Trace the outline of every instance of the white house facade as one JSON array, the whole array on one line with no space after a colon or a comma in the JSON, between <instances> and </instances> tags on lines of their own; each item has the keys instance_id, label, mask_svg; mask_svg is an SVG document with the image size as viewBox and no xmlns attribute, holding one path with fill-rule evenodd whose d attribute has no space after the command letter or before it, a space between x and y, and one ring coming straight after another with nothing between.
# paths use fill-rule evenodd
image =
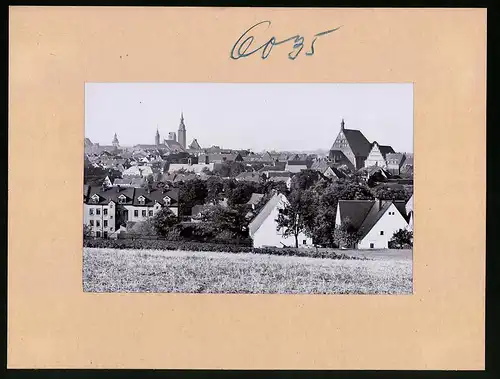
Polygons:
<instances>
[{"instance_id":1,"label":"white house facade","mask_svg":"<svg viewBox=\"0 0 500 379\"><path fill-rule=\"evenodd\" d=\"M253 247L295 247L295 236L283 236L283 230L277 230L277 224L276 220L279 214L279 210L283 208L288 201L283 194L275 194L266 204L257 215L249 224L249 234L253 241ZM299 233L298 240L299 247L308 247L312 246L312 239L303 233Z\"/></svg>"}]
</instances>

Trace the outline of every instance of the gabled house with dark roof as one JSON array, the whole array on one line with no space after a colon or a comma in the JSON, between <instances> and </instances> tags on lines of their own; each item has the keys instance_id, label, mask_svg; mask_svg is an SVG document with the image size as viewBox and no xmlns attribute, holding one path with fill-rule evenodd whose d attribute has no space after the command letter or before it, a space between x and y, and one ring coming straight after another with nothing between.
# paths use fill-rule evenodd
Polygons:
<instances>
[{"instance_id":1,"label":"gabled house with dark roof","mask_svg":"<svg viewBox=\"0 0 500 379\"><path fill-rule=\"evenodd\" d=\"M178 188L167 189L165 188L155 188L151 189L139 188L135 188L132 203L125 206L127 213L127 221L139 222L144 221L153 216L164 207L168 207L174 215L178 216L178 208L179 192Z\"/></svg>"},{"instance_id":2,"label":"gabled house with dark roof","mask_svg":"<svg viewBox=\"0 0 500 379\"><path fill-rule=\"evenodd\" d=\"M399 175L400 174L400 170L404 162L406 157L405 154L401 153L389 153L386 155L387 169L391 174Z\"/></svg>"},{"instance_id":3,"label":"gabled house with dark roof","mask_svg":"<svg viewBox=\"0 0 500 379\"><path fill-rule=\"evenodd\" d=\"M350 162L350 166L354 169L358 169L364 166L365 161L369 154L371 149L371 144L359 130L350 129L346 129L344 120L342 119L340 131L330 150L329 157L335 163L346 164L346 159Z\"/></svg>"},{"instance_id":4,"label":"gabled house with dark roof","mask_svg":"<svg viewBox=\"0 0 500 379\"><path fill-rule=\"evenodd\" d=\"M279 210L284 208L285 205L288 201L284 195L280 193L275 193L265 205L261 209L255 217L249 224L249 234L253 241L253 247L295 247L295 236L283 236L283 229L277 230L277 224L276 220L279 214ZM312 239L301 232L298 239L299 247L312 246Z\"/></svg>"},{"instance_id":5,"label":"gabled house with dark roof","mask_svg":"<svg viewBox=\"0 0 500 379\"><path fill-rule=\"evenodd\" d=\"M343 225L348 224L359 233L360 237L355 247L359 249L384 249L388 248L388 243L396 231L409 228L409 215L406 213L404 201L381 200L376 199L374 200L339 200L336 213L336 227Z\"/></svg>"},{"instance_id":6,"label":"gabled house with dark roof","mask_svg":"<svg viewBox=\"0 0 500 379\"><path fill-rule=\"evenodd\" d=\"M370 152L367 158L366 158L364 167L378 166L380 167L387 168L387 163L386 158L389 153L394 153L392 146L379 145L377 141L373 141Z\"/></svg>"}]
</instances>

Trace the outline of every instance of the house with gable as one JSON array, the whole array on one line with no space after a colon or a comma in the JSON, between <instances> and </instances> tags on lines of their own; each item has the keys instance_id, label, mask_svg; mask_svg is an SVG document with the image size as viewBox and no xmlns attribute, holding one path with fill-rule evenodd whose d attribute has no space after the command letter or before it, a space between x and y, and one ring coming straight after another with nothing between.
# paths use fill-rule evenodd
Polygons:
<instances>
[{"instance_id":1,"label":"house with gable","mask_svg":"<svg viewBox=\"0 0 500 379\"><path fill-rule=\"evenodd\" d=\"M404 201L397 201L376 199L374 200L339 200L337 207L335 226L337 227L348 224L361 235L355 247L358 249L384 249L388 248L388 244L395 232L401 229L408 229L409 225L409 217L406 212L406 205Z\"/></svg>"},{"instance_id":2,"label":"house with gable","mask_svg":"<svg viewBox=\"0 0 500 379\"><path fill-rule=\"evenodd\" d=\"M295 236L283 236L283 229L277 230L277 219L279 214L279 210L284 208L288 201L284 195L280 193L274 193L273 195L249 224L249 234L253 241L253 247L295 247ZM312 247L312 239L301 232L298 239L299 243L299 247Z\"/></svg>"},{"instance_id":3,"label":"house with gable","mask_svg":"<svg viewBox=\"0 0 500 379\"><path fill-rule=\"evenodd\" d=\"M368 156L365 161L364 167L378 166L379 167L387 168L388 165L386 159L387 155L395 152L391 146L379 145L377 141L374 141Z\"/></svg>"},{"instance_id":4,"label":"house with gable","mask_svg":"<svg viewBox=\"0 0 500 379\"><path fill-rule=\"evenodd\" d=\"M401 153L390 153L386 155L387 169L391 174L398 175L400 174L400 171L406 157L405 154Z\"/></svg>"},{"instance_id":5,"label":"house with gable","mask_svg":"<svg viewBox=\"0 0 500 379\"><path fill-rule=\"evenodd\" d=\"M139 188L135 188L132 203L125 206L127 213L127 221L139 222L144 221L153 216L164 207L168 207L174 215L178 216L178 204L179 192L178 188L166 189L168 188L157 188L151 189Z\"/></svg>"}]
</instances>

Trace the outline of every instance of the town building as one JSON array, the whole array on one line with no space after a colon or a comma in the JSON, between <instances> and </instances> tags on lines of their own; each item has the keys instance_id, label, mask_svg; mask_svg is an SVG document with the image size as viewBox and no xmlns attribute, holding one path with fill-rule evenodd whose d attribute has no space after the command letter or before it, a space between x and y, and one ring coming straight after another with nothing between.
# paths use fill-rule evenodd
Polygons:
<instances>
[{"instance_id":1,"label":"town building","mask_svg":"<svg viewBox=\"0 0 500 379\"><path fill-rule=\"evenodd\" d=\"M349 168L357 170L363 167L371 149L371 144L359 130L350 129L346 129L344 119L341 120L341 128L330 150L329 155L330 159L335 163L342 164L347 164Z\"/></svg>"},{"instance_id":2,"label":"town building","mask_svg":"<svg viewBox=\"0 0 500 379\"><path fill-rule=\"evenodd\" d=\"M401 168L405 160L406 156L405 154L401 153L390 153L386 155L387 169L391 174L395 175L399 175L400 173Z\"/></svg>"},{"instance_id":3,"label":"town building","mask_svg":"<svg viewBox=\"0 0 500 379\"><path fill-rule=\"evenodd\" d=\"M372 146L368 156L365 161L364 167L378 166L380 167L387 168L388 166L386 159L387 155L395 152L391 146L379 145L377 141L374 141L371 146Z\"/></svg>"},{"instance_id":4,"label":"town building","mask_svg":"<svg viewBox=\"0 0 500 379\"><path fill-rule=\"evenodd\" d=\"M294 235L288 236L283 235L283 229L277 230L277 220L280 210L284 208L288 201L284 195L280 193L275 193L268 202L264 205L260 211L249 224L249 234L253 241L253 247L295 247L295 239ZM308 247L312 246L312 239L303 233L300 233L298 237L299 247Z\"/></svg>"},{"instance_id":5,"label":"town building","mask_svg":"<svg viewBox=\"0 0 500 379\"><path fill-rule=\"evenodd\" d=\"M117 238L117 234L121 227L125 227L127 222L134 221L132 222L144 221L153 216L164 207L168 207L177 217L179 197L178 189L149 189L117 186L108 188L101 186L88 186L84 185L84 218L83 223L89 227L91 232L91 236L99 238Z\"/></svg>"},{"instance_id":6,"label":"town building","mask_svg":"<svg viewBox=\"0 0 500 379\"><path fill-rule=\"evenodd\" d=\"M406 205L404 201L397 201L376 199L374 200L339 200L336 213L336 227L343 225L348 225L359 233L359 239L355 247L359 249L386 249L395 232L401 229L408 229L409 225L409 217L406 211Z\"/></svg>"}]
</instances>

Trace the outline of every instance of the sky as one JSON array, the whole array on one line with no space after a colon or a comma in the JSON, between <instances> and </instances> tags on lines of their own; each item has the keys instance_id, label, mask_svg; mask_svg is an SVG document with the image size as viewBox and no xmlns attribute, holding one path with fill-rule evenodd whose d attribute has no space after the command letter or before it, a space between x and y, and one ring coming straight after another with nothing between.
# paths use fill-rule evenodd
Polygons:
<instances>
[{"instance_id":1,"label":"sky","mask_svg":"<svg viewBox=\"0 0 500 379\"><path fill-rule=\"evenodd\" d=\"M398 152L413 152L413 85L409 83L379 84L329 83L241 83L85 83L85 136L95 143L109 146L116 132L121 146L131 146L137 144L154 144L157 127L163 140L171 130L177 133L181 112L183 112L187 133L187 144L196 138L202 147L218 146L229 149L250 149L256 152L266 150L300 151L329 150L340 129L341 119L345 119L345 129L359 129L370 142L376 141L383 145L390 145Z\"/></svg>"}]
</instances>

